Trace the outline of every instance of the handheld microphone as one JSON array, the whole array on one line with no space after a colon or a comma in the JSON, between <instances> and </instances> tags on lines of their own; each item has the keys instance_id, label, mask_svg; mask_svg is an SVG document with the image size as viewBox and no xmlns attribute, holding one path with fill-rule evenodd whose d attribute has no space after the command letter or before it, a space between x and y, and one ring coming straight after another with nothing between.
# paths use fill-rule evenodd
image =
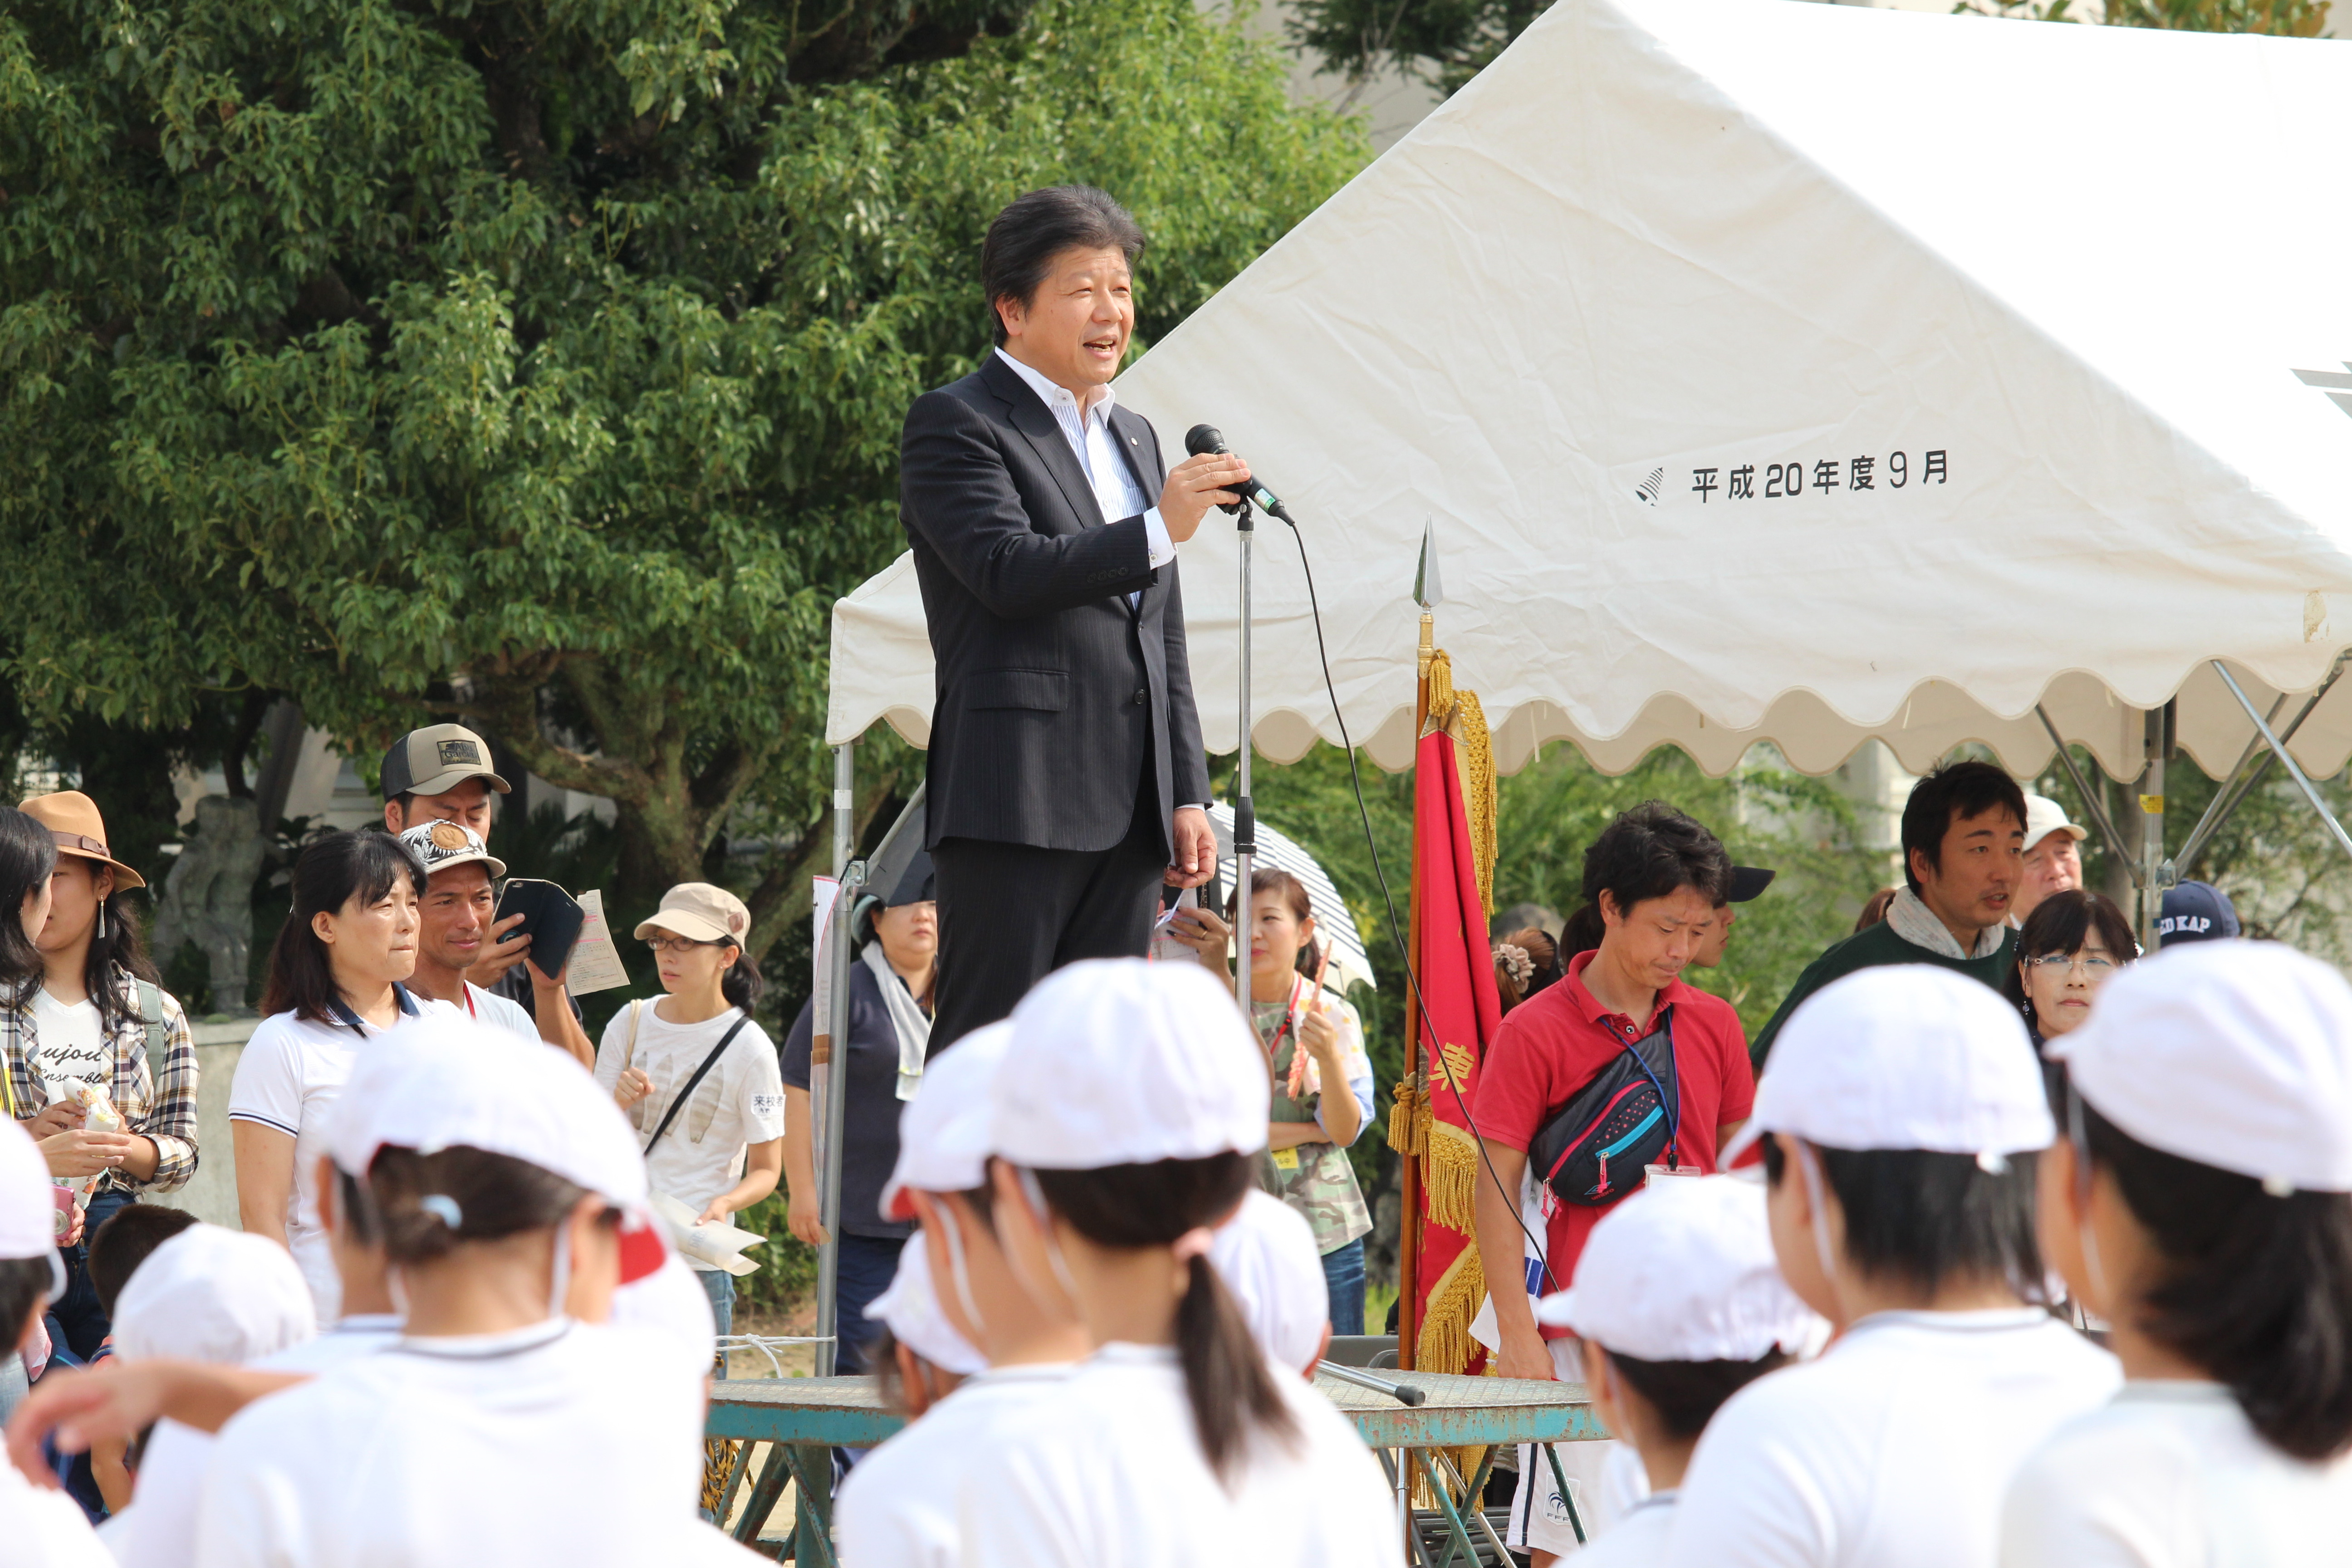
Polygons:
<instances>
[{"instance_id":1,"label":"handheld microphone","mask_svg":"<svg viewBox=\"0 0 2352 1568\"><path fill-rule=\"evenodd\" d=\"M1251 479L1228 487L1269 514L1287 521L1287 513L1279 499L1253 475ZM1230 455L1230 449L1216 427L1202 424L1192 427L1186 436L1186 449L1190 455ZM1230 515L1239 513L1240 503L1220 504L1220 509Z\"/></svg>"}]
</instances>

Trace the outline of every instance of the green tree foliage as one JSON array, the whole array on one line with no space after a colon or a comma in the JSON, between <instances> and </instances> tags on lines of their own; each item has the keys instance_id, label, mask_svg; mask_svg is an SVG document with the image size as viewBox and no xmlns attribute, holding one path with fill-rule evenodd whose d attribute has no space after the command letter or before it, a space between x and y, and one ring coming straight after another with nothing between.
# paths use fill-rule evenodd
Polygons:
<instances>
[{"instance_id":1,"label":"green tree foliage","mask_svg":"<svg viewBox=\"0 0 2352 1568\"><path fill-rule=\"evenodd\" d=\"M1391 63L1451 94L1473 78L1550 5L1552 0L1298 0L1291 26L1293 41L1318 56L1327 69L1359 79ZM2315 38L2325 30L2331 0L2106 0L2084 6L2072 0L1958 0L1954 11L2023 19L2059 21L2103 20L2111 25L2224 33L2256 33Z\"/></svg>"},{"instance_id":2,"label":"green tree foliage","mask_svg":"<svg viewBox=\"0 0 2352 1568\"><path fill-rule=\"evenodd\" d=\"M1139 271L1140 338L1161 334L1360 166L1369 152L1355 122L1288 102L1280 58L1179 0L851 0L820 8L765 0L48 0L0 9L0 558L25 584L0 654L29 715L179 730L223 696L286 691L362 759L431 712L467 716L549 781L617 803L621 885L635 900L706 872L729 833L772 847L760 905L785 919L818 822L829 605L902 547L895 510L897 434L911 397L969 369L987 343L974 261L987 216L1024 187L1086 179L1121 194L1156 239Z\"/></svg>"}]
</instances>

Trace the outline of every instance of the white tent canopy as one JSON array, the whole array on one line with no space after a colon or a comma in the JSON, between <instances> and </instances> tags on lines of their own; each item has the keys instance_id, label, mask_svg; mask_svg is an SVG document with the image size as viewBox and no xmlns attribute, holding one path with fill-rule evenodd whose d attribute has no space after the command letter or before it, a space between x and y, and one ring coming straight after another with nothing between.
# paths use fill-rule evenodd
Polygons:
<instances>
[{"instance_id":1,"label":"white tent canopy","mask_svg":"<svg viewBox=\"0 0 2352 1568\"><path fill-rule=\"evenodd\" d=\"M1333 672L1350 731L1386 767L1410 763L1416 613L1409 595L1425 517L1435 519L1446 584L1438 637L1486 705L1506 770L1561 738L1613 771L1671 742L1718 773L1769 739L1800 769L1826 772L1874 735L1916 771L1962 740L1988 742L2014 773L2038 772L2053 748L2034 705L2118 778L2139 772L2144 710L2178 695L2178 742L2211 774L2229 769L2253 730L2209 661L2223 659L2257 703L2318 686L2352 635L2352 295L2340 278L2352 234L2338 126L2352 92L2352 45L1955 17L1772 0L1561 0L1499 59L1129 369L1118 390L1173 442L1195 420L1215 423L1291 505L1313 553ZM904 558L836 606L829 738L838 744L883 719L918 745L927 737L933 677L914 574ZM1258 533L1254 739L1279 761L1337 739L1294 545L1273 525ZM1214 515L1182 553L1194 684L1210 747L1237 744L1235 541ZM2311 772L2333 773L2352 752L2352 690L2334 691L2291 748Z\"/></svg>"}]
</instances>

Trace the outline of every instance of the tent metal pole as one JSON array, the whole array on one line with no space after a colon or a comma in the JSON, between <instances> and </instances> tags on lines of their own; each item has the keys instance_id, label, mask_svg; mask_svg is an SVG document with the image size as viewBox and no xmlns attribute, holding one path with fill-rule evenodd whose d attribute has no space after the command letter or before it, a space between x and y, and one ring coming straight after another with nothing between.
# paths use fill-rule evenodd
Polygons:
<instances>
[{"instance_id":1,"label":"tent metal pole","mask_svg":"<svg viewBox=\"0 0 2352 1568\"><path fill-rule=\"evenodd\" d=\"M1250 959L1252 888L1256 850L1252 779L1252 548L1255 533L1253 503L1244 498L1236 511L1240 624L1239 667L1239 742L1234 816L1235 943L1234 986L1236 1003L1245 1019L1252 1016L1252 979Z\"/></svg>"},{"instance_id":2,"label":"tent metal pole","mask_svg":"<svg viewBox=\"0 0 2352 1568\"><path fill-rule=\"evenodd\" d=\"M2191 868L2211 836L2225 825L2246 795L2258 786L2273 761L2259 733L2249 742L2238 765L2224 781L2236 780L2218 795L2183 847L2177 863L2183 876ZM2325 680L2313 690L2285 726L2277 731L2281 743L2288 743L2352 664L2352 652L2339 655ZM2284 693L2273 702L2268 718L2274 728L2288 698Z\"/></svg>"},{"instance_id":3,"label":"tent metal pole","mask_svg":"<svg viewBox=\"0 0 2352 1568\"><path fill-rule=\"evenodd\" d=\"M2094 790L2071 756L2066 743L2044 708L2037 702L2035 711L2053 742L2056 756L2075 786L2106 847L2126 868L2136 886L2141 882L2142 871L2122 843L2119 833L2107 815L2098 793Z\"/></svg>"},{"instance_id":4,"label":"tent metal pole","mask_svg":"<svg viewBox=\"0 0 2352 1568\"><path fill-rule=\"evenodd\" d=\"M2141 942L2144 951L2156 950L2163 889L2171 879L2163 852L2166 775L2171 713L2170 703L2147 711L2144 716L2144 752L2146 759L2137 802L2142 814L2141 829L2142 874L2140 879Z\"/></svg>"},{"instance_id":5,"label":"tent metal pole","mask_svg":"<svg viewBox=\"0 0 2352 1568\"><path fill-rule=\"evenodd\" d=\"M2314 784L2273 730L2219 658L2210 662L2256 727L2263 740L2347 854L2352 856L2352 837L2326 805Z\"/></svg>"},{"instance_id":6,"label":"tent metal pole","mask_svg":"<svg viewBox=\"0 0 2352 1568\"><path fill-rule=\"evenodd\" d=\"M845 1120L845 1071L847 1058L850 915L863 884L863 867L849 862L855 845L854 741L835 748L834 802L835 864L838 885L828 926L829 1005L825 1034L812 1045L813 1088L820 1090L812 1106L812 1130L816 1141L820 1215L825 1239L819 1246L815 1374L831 1376L836 1369L839 1328L836 1312L840 1197Z\"/></svg>"}]
</instances>

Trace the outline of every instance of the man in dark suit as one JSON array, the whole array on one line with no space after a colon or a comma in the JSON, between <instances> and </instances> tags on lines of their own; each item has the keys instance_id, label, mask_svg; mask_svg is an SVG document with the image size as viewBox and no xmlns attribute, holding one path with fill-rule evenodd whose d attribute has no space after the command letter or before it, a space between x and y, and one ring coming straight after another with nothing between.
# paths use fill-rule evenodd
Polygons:
<instances>
[{"instance_id":1,"label":"man in dark suit","mask_svg":"<svg viewBox=\"0 0 2352 1568\"><path fill-rule=\"evenodd\" d=\"M1161 885L1199 886L1215 868L1205 759L1190 681L1175 551L1249 471L1238 458L1202 455L1166 468L1151 425L1117 404L1108 384L1122 362L1133 324L1130 268L1144 238L1129 213L1092 187L1056 187L1023 195L992 222L981 260L998 348L977 373L919 398L908 415L902 442L902 520L912 546L936 661L936 700L928 756L927 843L933 855L940 938L933 1049L1003 1016L1049 970L1079 958L1139 955L1147 948Z\"/></svg>"}]
</instances>

